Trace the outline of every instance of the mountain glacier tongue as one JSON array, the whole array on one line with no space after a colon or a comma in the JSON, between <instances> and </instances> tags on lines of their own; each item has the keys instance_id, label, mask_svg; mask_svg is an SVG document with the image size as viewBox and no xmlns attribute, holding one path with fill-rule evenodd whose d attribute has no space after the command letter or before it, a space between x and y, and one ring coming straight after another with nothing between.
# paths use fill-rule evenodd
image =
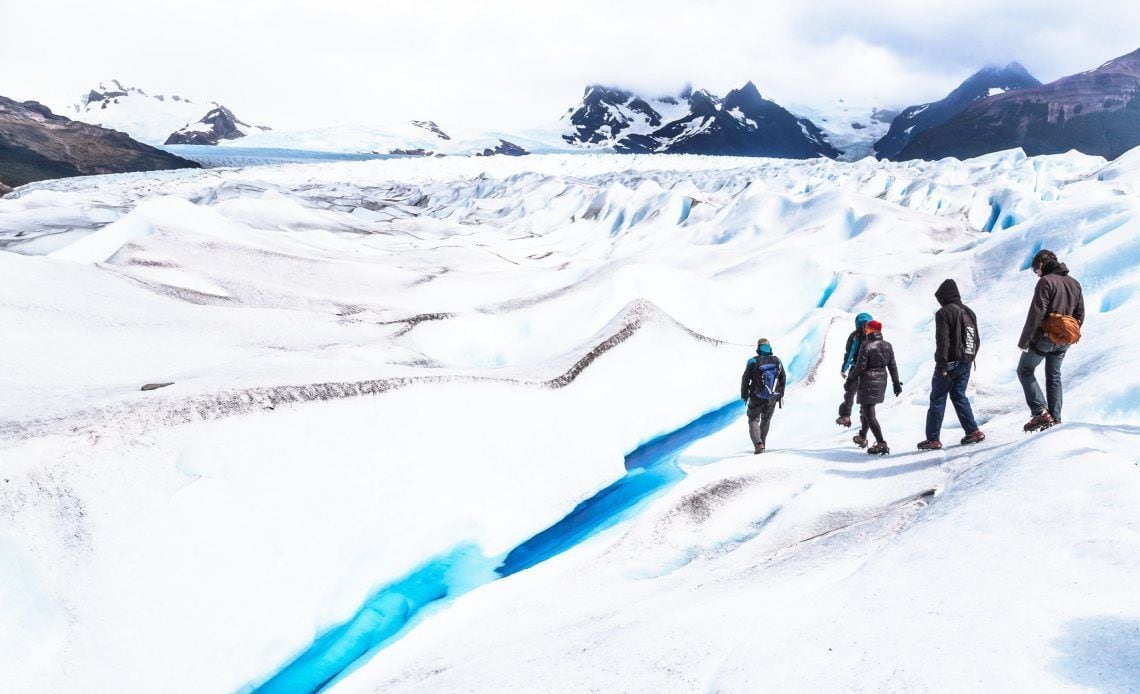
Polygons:
<instances>
[{"instance_id":1,"label":"mountain glacier tongue","mask_svg":"<svg viewBox=\"0 0 1140 694\"><path fill-rule=\"evenodd\" d=\"M0 646L0 671L12 691L248 692L346 634L364 651L330 689L335 691L544 691L997 690L1013 682L1032 691L1134 689L1140 553L1134 533L1140 403L1129 360L1140 329L1140 151L1107 161L1075 153L1030 158L1015 149L969 160L886 162L608 154L417 158L81 177L27 185L0 200L0 309L8 368L0 395ZM1064 358L1066 422L1038 435L1021 433L1028 412L1015 376L1018 337L1036 280L1026 263L1039 248L1054 250L1085 288L1085 337ZM953 416L943 424L944 452L920 454L933 361L935 288L952 277L979 319L981 349L969 392L987 441L962 448ZM892 456L868 458L833 421L842 390L839 365L856 313L871 312L895 347L904 393L879 408ZM742 369L764 336L790 374L763 456L754 456L737 402ZM690 91L715 134L740 133L767 113L758 89L718 99ZM355 616L382 628L372 635L355 632ZM649 474L626 457L665 462Z\"/></svg>"}]
</instances>

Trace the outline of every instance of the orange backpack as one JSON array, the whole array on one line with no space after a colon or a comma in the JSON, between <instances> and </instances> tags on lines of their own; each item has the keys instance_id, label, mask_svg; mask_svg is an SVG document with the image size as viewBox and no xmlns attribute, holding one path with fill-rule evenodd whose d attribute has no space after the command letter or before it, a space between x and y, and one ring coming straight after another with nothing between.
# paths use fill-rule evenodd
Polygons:
<instances>
[{"instance_id":1,"label":"orange backpack","mask_svg":"<svg viewBox=\"0 0 1140 694\"><path fill-rule=\"evenodd\" d=\"M1050 340L1059 346L1066 346L1077 343L1081 337L1080 325L1074 317L1056 313L1051 313L1043 319L1040 326Z\"/></svg>"}]
</instances>

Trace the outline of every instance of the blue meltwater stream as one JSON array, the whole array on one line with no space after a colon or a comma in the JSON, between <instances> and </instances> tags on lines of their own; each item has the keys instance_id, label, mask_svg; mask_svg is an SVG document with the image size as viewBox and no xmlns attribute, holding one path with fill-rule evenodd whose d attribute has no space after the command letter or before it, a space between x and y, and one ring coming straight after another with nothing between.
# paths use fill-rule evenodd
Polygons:
<instances>
[{"instance_id":1,"label":"blue meltwater stream","mask_svg":"<svg viewBox=\"0 0 1140 694\"><path fill-rule=\"evenodd\" d=\"M647 442L625 456L626 475L581 503L558 522L518 545L504 556L488 558L474 545L463 545L420 566L405 577L376 591L350 620L328 631L267 681L251 688L258 693L288 693L317 692L364 662L369 657L408 632L425 610L493 581L523 571L565 551L631 515L642 502L672 486L686 475L676 463L678 455L694 442L726 427L743 413L744 404L737 400Z\"/></svg>"}]
</instances>

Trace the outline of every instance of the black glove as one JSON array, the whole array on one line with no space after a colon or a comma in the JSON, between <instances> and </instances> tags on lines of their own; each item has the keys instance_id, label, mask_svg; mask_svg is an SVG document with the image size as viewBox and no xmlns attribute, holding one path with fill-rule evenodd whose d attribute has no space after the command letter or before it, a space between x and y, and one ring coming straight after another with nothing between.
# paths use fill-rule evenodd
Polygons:
<instances>
[{"instance_id":1,"label":"black glove","mask_svg":"<svg viewBox=\"0 0 1140 694\"><path fill-rule=\"evenodd\" d=\"M902 390L902 385L901 383L898 383L894 384L894 395L897 397L901 394Z\"/></svg>"}]
</instances>

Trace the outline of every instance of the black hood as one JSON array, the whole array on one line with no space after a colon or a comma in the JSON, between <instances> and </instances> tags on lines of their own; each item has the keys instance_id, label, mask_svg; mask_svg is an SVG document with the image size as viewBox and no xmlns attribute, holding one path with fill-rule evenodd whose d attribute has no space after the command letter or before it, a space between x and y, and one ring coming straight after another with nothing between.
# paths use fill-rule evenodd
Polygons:
<instances>
[{"instance_id":1,"label":"black hood","mask_svg":"<svg viewBox=\"0 0 1140 694\"><path fill-rule=\"evenodd\" d=\"M1041 267L1041 277L1049 274L1068 275L1069 271L1065 264L1057 261L1046 261Z\"/></svg>"},{"instance_id":2,"label":"black hood","mask_svg":"<svg viewBox=\"0 0 1140 694\"><path fill-rule=\"evenodd\" d=\"M957 285L953 279L946 279L938 288L934 295L942 306L952 303L961 301L961 297Z\"/></svg>"}]
</instances>

